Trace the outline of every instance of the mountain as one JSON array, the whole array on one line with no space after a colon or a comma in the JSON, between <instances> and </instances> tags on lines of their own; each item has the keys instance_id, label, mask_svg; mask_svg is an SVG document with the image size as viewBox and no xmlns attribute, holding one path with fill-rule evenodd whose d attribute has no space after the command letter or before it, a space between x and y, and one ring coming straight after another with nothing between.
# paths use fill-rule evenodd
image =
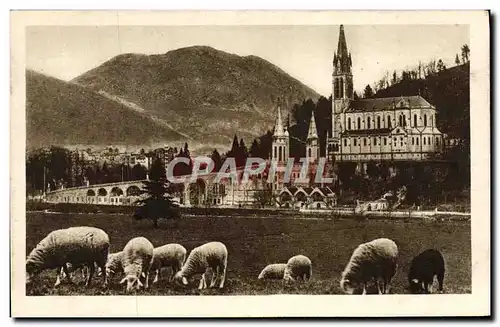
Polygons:
<instances>
[{"instance_id":1,"label":"mountain","mask_svg":"<svg viewBox=\"0 0 500 327\"><path fill-rule=\"evenodd\" d=\"M387 97L417 95L419 94L437 108L437 126L442 132L454 137L458 137L466 140L470 139L470 91L469 83L470 65L468 63L452 67L428 76L424 79L406 80L379 91L372 97Z\"/></svg>"},{"instance_id":2,"label":"mountain","mask_svg":"<svg viewBox=\"0 0 500 327\"><path fill-rule=\"evenodd\" d=\"M126 144L130 145L159 144L164 145L163 140L184 141L185 137L159 121L155 121L149 116L105 95L96 93L79 85L70 83L26 69L26 108L27 148L43 147L52 145L65 146L84 145L117 145Z\"/></svg>"},{"instance_id":3,"label":"mountain","mask_svg":"<svg viewBox=\"0 0 500 327\"><path fill-rule=\"evenodd\" d=\"M146 113L168 122L172 128L191 137L190 148L208 145L228 148L235 134L240 138L245 138L248 144L254 138L261 135L273 127L276 113L277 97L284 99L287 108L308 98L316 100L320 97L316 92L268 61L256 56L240 56L221 51L205 46L194 46L171 51L159 55L125 54L119 55L97 67L77 77L71 81L95 91L105 92L144 109Z\"/></svg>"}]
</instances>

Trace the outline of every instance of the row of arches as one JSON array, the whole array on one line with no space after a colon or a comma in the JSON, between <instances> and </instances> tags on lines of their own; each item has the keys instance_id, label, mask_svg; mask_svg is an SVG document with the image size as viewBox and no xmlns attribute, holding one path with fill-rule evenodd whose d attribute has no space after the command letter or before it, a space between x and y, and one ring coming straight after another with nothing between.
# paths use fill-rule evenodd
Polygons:
<instances>
[{"instance_id":1,"label":"row of arches","mask_svg":"<svg viewBox=\"0 0 500 327\"><path fill-rule=\"evenodd\" d=\"M104 188L99 188L96 193L96 191L92 189L87 190L86 195L86 196L90 197L99 196L109 196L107 195L114 197L119 196L123 196L124 192L121 188L117 187L113 187L109 193L108 195L108 191ZM138 186L133 185L129 187L128 187L125 192L126 196L136 196L140 195L140 189Z\"/></svg>"}]
</instances>

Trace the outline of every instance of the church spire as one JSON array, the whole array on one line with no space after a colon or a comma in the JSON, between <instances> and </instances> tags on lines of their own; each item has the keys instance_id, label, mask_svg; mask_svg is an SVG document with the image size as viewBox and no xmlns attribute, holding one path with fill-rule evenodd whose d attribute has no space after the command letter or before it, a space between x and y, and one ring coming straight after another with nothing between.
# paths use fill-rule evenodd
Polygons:
<instances>
[{"instance_id":1,"label":"church spire","mask_svg":"<svg viewBox=\"0 0 500 327\"><path fill-rule=\"evenodd\" d=\"M311 119L309 126L308 137L307 135L307 140L313 139L317 139L318 137L317 130L315 122L315 119L314 112L312 112Z\"/></svg>"},{"instance_id":2,"label":"church spire","mask_svg":"<svg viewBox=\"0 0 500 327\"><path fill-rule=\"evenodd\" d=\"M280 103L278 103L277 113L277 117L275 125L274 134L276 136L280 136L284 135L284 129L282 120L281 115Z\"/></svg>"},{"instance_id":3,"label":"church spire","mask_svg":"<svg viewBox=\"0 0 500 327\"><path fill-rule=\"evenodd\" d=\"M337 52L334 56L334 62L335 72L338 74L347 73L351 73L352 62L351 61L351 56L348 51L346 39L343 25L340 25L339 39L338 41Z\"/></svg>"}]
</instances>

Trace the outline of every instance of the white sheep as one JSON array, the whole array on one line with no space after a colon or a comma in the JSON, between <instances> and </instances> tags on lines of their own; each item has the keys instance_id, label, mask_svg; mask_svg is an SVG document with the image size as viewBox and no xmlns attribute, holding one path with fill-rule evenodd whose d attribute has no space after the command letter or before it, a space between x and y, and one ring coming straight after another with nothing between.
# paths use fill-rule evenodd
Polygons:
<instances>
[{"instance_id":1,"label":"white sheep","mask_svg":"<svg viewBox=\"0 0 500 327\"><path fill-rule=\"evenodd\" d=\"M283 279L285 270L287 264L285 263L277 263L273 264L270 264L265 267L260 273L258 277L258 279Z\"/></svg>"},{"instance_id":2,"label":"white sheep","mask_svg":"<svg viewBox=\"0 0 500 327\"><path fill-rule=\"evenodd\" d=\"M180 244L173 243L161 246L154 249L153 263L150 270L156 272L155 277L152 283L156 283L161 275L161 269L164 267L172 267L172 274L169 281L171 281L175 275L182 267L184 263L186 258L187 250Z\"/></svg>"},{"instance_id":3,"label":"white sheep","mask_svg":"<svg viewBox=\"0 0 500 327\"><path fill-rule=\"evenodd\" d=\"M369 242L361 244L355 249L349 261L341 275L340 288L347 294L353 294L355 290L358 290L361 285L363 290L362 294L366 294L367 284L372 281L375 281L379 294L388 293L388 287L391 280L394 276L397 268L398 248L395 242L386 238L380 238ZM379 279L382 279L383 286L380 290Z\"/></svg>"},{"instance_id":4,"label":"white sheep","mask_svg":"<svg viewBox=\"0 0 500 327\"><path fill-rule=\"evenodd\" d=\"M149 273L153 260L153 252L154 248L151 242L144 237L137 237L130 240L123 249L121 256L121 263L125 277L120 282L120 284L127 282L127 286L126 288L127 292L131 292L134 286L137 289L144 286L146 290L149 286L148 283ZM141 276L145 278L145 282L143 286L140 280Z\"/></svg>"},{"instance_id":5,"label":"white sheep","mask_svg":"<svg viewBox=\"0 0 500 327\"><path fill-rule=\"evenodd\" d=\"M76 266L85 265L90 268L86 283L89 288L95 268L94 263L102 269L104 269L108 254L110 243L108 235L102 230L94 227L82 226L56 230L51 232L41 241L37 245L28 255L26 263L27 283L31 283L44 269L58 269L63 268L67 278L71 283L71 278L66 264L69 263ZM107 286L107 276L104 274L104 286Z\"/></svg>"},{"instance_id":6,"label":"white sheep","mask_svg":"<svg viewBox=\"0 0 500 327\"><path fill-rule=\"evenodd\" d=\"M284 275L283 279L286 281L294 281L300 278L304 281L309 280L312 274L312 264L311 260L307 257L303 255L297 255L290 258L287 263L284 271Z\"/></svg>"},{"instance_id":7,"label":"white sheep","mask_svg":"<svg viewBox=\"0 0 500 327\"><path fill-rule=\"evenodd\" d=\"M212 269L212 279L210 284L210 288L215 286L218 281L218 288L223 288L224 284L227 267L227 262L228 254L226 246L220 242L209 242L193 249L189 255L181 270L176 273L173 279L178 283L182 282L186 286L188 283L187 278L199 273L202 273L198 289L203 289L207 287L205 276L209 269Z\"/></svg>"}]
</instances>

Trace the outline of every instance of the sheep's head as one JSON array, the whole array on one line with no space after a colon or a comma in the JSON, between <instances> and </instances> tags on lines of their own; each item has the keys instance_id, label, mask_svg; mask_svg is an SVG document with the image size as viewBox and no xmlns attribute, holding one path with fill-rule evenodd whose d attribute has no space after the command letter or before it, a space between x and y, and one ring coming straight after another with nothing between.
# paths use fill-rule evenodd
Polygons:
<instances>
[{"instance_id":1,"label":"sheep's head","mask_svg":"<svg viewBox=\"0 0 500 327\"><path fill-rule=\"evenodd\" d=\"M419 279L414 278L409 281L409 289L410 293L415 294L419 294L424 292L422 291L424 291L421 283Z\"/></svg>"},{"instance_id":2,"label":"sheep's head","mask_svg":"<svg viewBox=\"0 0 500 327\"><path fill-rule=\"evenodd\" d=\"M188 285L188 281L186 277L180 272L182 271L178 271L174 276L174 280L176 284Z\"/></svg>"},{"instance_id":3,"label":"sheep's head","mask_svg":"<svg viewBox=\"0 0 500 327\"><path fill-rule=\"evenodd\" d=\"M352 295L356 291L357 287L357 284L352 282L351 280L342 278L340 282L340 286L344 293Z\"/></svg>"},{"instance_id":4,"label":"sheep's head","mask_svg":"<svg viewBox=\"0 0 500 327\"><path fill-rule=\"evenodd\" d=\"M33 282L33 281L39 273L40 273L41 269L38 265L33 262L28 261L26 264L26 284L29 284Z\"/></svg>"},{"instance_id":5,"label":"sheep's head","mask_svg":"<svg viewBox=\"0 0 500 327\"><path fill-rule=\"evenodd\" d=\"M140 281L138 277L134 275L126 275L120 282L120 284L127 282L126 292L131 292L134 288L137 290L139 290L143 285Z\"/></svg>"}]
</instances>

